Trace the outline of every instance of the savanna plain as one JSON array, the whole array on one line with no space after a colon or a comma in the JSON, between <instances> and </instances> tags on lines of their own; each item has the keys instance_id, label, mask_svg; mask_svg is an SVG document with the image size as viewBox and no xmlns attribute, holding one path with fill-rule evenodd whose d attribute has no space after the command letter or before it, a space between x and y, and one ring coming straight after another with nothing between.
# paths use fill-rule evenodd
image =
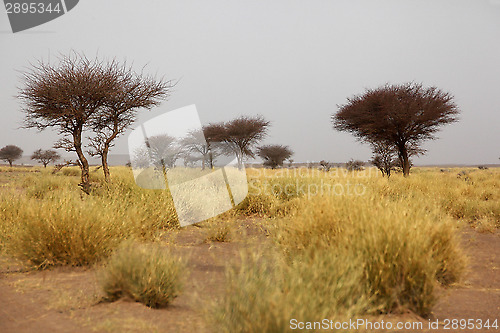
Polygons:
<instances>
[{"instance_id":1,"label":"savanna plain","mask_svg":"<svg viewBox=\"0 0 500 333\"><path fill-rule=\"evenodd\" d=\"M250 193L233 209L207 221L180 228L169 190L148 190L136 186L130 167L111 167L111 182L105 182L100 170L91 167L92 190L89 196L78 189L80 169L67 167L54 174L51 167L0 167L0 324L5 332L277 332L302 331L290 322L312 323L327 320L335 322L363 319L371 322L422 323L422 329L400 329L404 332L497 331L492 325L500 320L500 170L471 168L432 168L414 167L409 178L396 173L388 180L374 168L357 171L335 168L325 171L312 168L246 169ZM489 325L444 329L444 319L473 319ZM438 319L439 329L431 330L426 325ZM330 327L327 331L353 331L347 328ZM325 331L317 327L309 330L304 326L304 331ZM366 326L354 331L370 331Z\"/></svg>"}]
</instances>

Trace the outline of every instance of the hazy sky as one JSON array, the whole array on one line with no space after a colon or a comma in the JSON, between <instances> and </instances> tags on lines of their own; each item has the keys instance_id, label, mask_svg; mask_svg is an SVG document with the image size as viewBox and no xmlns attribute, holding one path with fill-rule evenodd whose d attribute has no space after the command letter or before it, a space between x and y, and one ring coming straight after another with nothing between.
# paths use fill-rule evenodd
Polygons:
<instances>
[{"instance_id":1,"label":"hazy sky","mask_svg":"<svg viewBox=\"0 0 500 333\"><path fill-rule=\"evenodd\" d=\"M19 102L14 97L20 84L19 71L38 59L55 59L58 53L68 54L70 50L82 51L88 56L115 57L119 60L133 61L139 69L147 63L146 72L180 80L169 100L156 109L142 112L139 120L144 121L165 112L195 103L203 123L226 120L241 115L261 114L273 122L266 143L288 144L296 153L295 161L318 161L323 159L342 163L351 158L366 160L370 158L370 149L356 141L352 135L333 131L329 117L350 96L387 83L420 82L427 86L434 85L453 94L462 113L460 122L446 127L439 134L440 139L423 145L429 152L416 160L416 164L461 163L497 163L500 156L500 0L366 1L287 0L167 1L82 0L75 8L62 17L24 32L12 34L5 10L0 13L0 145L17 144L28 154L38 148L50 148L57 137L54 133L19 129L23 116ZM111 153L127 154L127 135L123 135Z\"/></svg>"}]
</instances>

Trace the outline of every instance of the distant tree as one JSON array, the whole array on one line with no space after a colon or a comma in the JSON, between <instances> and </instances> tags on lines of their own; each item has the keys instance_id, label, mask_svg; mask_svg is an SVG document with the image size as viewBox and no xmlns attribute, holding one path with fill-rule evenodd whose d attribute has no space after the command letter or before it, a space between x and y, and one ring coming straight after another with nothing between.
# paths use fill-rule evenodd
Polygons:
<instances>
[{"instance_id":1,"label":"distant tree","mask_svg":"<svg viewBox=\"0 0 500 333\"><path fill-rule=\"evenodd\" d=\"M11 168L12 166L14 161L20 159L22 156L23 150L17 146L13 145L8 145L0 149L0 160L7 161L9 164Z\"/></svg>"},{"instance_id":2,"label":"distant tree","mask_svg":"<svg viewBox=\"0 0 500 333\"><path fill-rule=\"evenodd\" d=\"M189 152L187 152L183 150L179 155L179 158L182 158L184 166L185 167L195 167L196 163L200 161L204 162L203 161L202 158L198 155L193 155Z\"/></svg>"},{"instance_id":3,"label":"distant tree","mask_svg":"<svg viewBox=\"0 0 500 333\"><path fill-rule=\"evenodd\" d=\"M38 149L32 154L31 158L32 160L36 160L44 165L45 169L47 165L52 162L55 162L60 159L60 155L54 150L46 150Z\"/></svg>"},{"instance_id":4,"label":"distant tree","mask_svg":"<svg viewBox=\"0 0 500 333\"><path fill-rule=\"evenodd\" d=\"M320 165L323 169L324 171L328 172L331 168L332 167L330 162L328 162L324 160L322 160L321 162L320 160Z\"/></svg>"},{"instance_id":5,"label":"distant tree","mask_svg":"<svg viewBox=\"0 0 500 333\"><path fill-rule=\"evenodd\" d=\"M116 85L114 93L105 99L104 107L100 109L96 116L91 118L89 122L89 126L94 133L89 138L89 154L92 156L100 156L105 180L109 182L110 174L108 164L108 156L109 150L113 145L114 140L126 131L135 120L139 109L149 109L160 104L164 100L168 97L170 88L173 86L170 81L156 80L155 78L135 73L131 68L113 61L105 65L109 75L114 75Z\"/></svg>"},{"instance_id":6,"label":"distant tree","mask_svg":"<svg viewBox=\"0 0 500 333\"><path fill-rule=\"evenodd\" d=\"M178 158L181 157L182 151L178 143L176 138L168 135L157 135L148 138L144 146L135 151L133 157L134 167L143 168L153 167L162 172L165 176L169 169L173 168Z\"/></svg>"},{"instance_id":7,"label":"distant tree","mask_svg":"<svg viewBox=\"0 0 500 333\"><path fill-rule=\"evenodd\" d=\"M255 157L253 150L254 146L260 142L267 134L270 124L270 122L266 120L261 116L249 117L251 116L243 116L224 123L223 128L218 128L222 130L222 132L217 138L217 140L224 142L233 150L237 158L239 168L241 168L243 164L243 159L246 157Z\"/></svg>"},{"instance_id":8,"label":"distant tree","mask_svg":"<svg viewBox=\"0 0 500 333\"><path fill-rule=\"evenodd\" d=\"M294 161L294 159L289 158L287 159L289 164L288 166L290 169L293 165Z\"/></svg>"},{"instance_id":9,"label":"distant tree","mask_svg":"<svg viewBox=\"0 0 500 333\"><path fill-rule=\"evenodd\" d=\"M363 167L365 163L363 161L357 160L352 160L352 159L346 163L346 169L350 171L360 171L364 169Z\"/></svg>"},{"instance_id":10,"label":"distant tree","mask_svg":"<svg viewBox=\"0 0 500 333\"><path fill-rule=\"evenodd\" d=\"M348 103L339 107L339 111L331 117L335 129L353 133L359 140L370 143L375 142L395 147L402 166L404 176L409 176L410 164L409 158L413 149L413 154L422 153L420 146L423 141L435 139L435 134L443 125L457 121L459 110L450 94L442 91L435 87L425 88L421 84L411 83L397 85L387 85L374 89L369 89L362 95L357 95L348 99Z\"/></svg>"},{"instance_id":11,"label":"distant tree","mask_svg":"<svg viewBox=\"0 0 500 333\"><path fill-rule=\"evenodd\" d=\"M182 152L182 156L185 162L185 165L188 166L192 162L197 160L201 160L201 166L203 170L204 170L207 163L209 151L209 147L204 137L202 130L193 130L188 133L181 141Z\"/></svg>"},{"instance_id":12,"label":"distant tree","mask_svg":"<svg viewBox=\"0 0 500 333\"><path fill-rule=\"evenodd\" d=\"M212 170L214 167L214 163L217 157L222 154L231 154L232 150L224 141L226 134L225 127L223 123L212 123L207 125L203 126L202 130L207 144L207 149L208 153L207 158L208 165Z\"/></svg>"},{"instance_id":13,"label":"distant tree","mask_svg":"<svg viewBox=\"0 0 500 333\"><path fill-rule=\"evenodd\" d=\"M289 158L293 155L293 151L287 146L279 145L265 145L257 149L257 153L264 161L263 165L271 167L273 169L278 167L283 166L284 161Z\"/></svg>"},{"instance_id":14,"label":"distant tree","mask_svg":"<svg viewBox=\"0 0 500 333\"><path fill-rule=\"evenodd\" d=\"M207 166L212 170L214 166L214 161L218 155L223 154L221 143L225 130L222 124L211 124L203 126L200 130L191 131L180 141L184 153L187 153L186 157L189 156L188 160L192 162L201 160L201 165L203 170Z\"/></svg>"}]
</instances>

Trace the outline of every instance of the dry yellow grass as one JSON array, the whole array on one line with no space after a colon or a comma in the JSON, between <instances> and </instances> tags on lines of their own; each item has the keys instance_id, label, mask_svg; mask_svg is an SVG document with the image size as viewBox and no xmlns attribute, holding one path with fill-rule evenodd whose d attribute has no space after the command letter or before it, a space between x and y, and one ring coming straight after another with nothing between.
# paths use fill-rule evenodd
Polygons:
<instances>
[{"instance_id":1,"label":"dry yellow grass","mask_svg":"<svg viewBox=\"0 0 500 333\"><path fill-rule=\"evenodd\" d=\"M232 211L211 221L207 239L214 241L227 240L227 230L234 219L258 215L275 242L268 254L252 255L239 267L229 270L227 292L217 304L212 318L222 331L288 331L286 319L346 318L371 313L411 310L424 315L429 312L436 300L434 290L437 285L448 285L459 281L465 266L465 259L458 244L456 231L467 223L485 232L500 227L500 170L454 169L444 173L434 168L415 168L408 179L396 174L389 181L372 168L357 173L335 168L328 172L304 168L274 170L248 169L249 196ZM111 170L112 182L105 185L99 172L93 172L94 190L90 196L82 195L77 186L78 178L72 170L52 175L49 170L30 168L16 175L7 168L0 169L0 250L37 267L57 265L88 265L107 257L126 239L155 240L178 225L172 199L167 191L142 189L135 185L130 168L118 167Z\"/></svg>"}]
</instances>

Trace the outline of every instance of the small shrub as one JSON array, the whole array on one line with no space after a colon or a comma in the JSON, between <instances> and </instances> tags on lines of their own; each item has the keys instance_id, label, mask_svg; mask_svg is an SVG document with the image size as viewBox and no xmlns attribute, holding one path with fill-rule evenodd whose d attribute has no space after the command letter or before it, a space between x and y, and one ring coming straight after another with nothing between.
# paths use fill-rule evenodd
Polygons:
<instances>
[{"instance_id":1,"label":"small shrub","mask_svg":"<svg viewBox=\"0 0 500 333\"><path fill-rule=\"evenodd\" d=\"M363 166L366 164L362 161L356 160L351 160L346 163L346 169L350 171L360 171L364 170Z\"/></svg>"},{"instance_id":2,"label":"small shrub","mask_svg":"<svg viewBox=\"0 0 500 333\"><path fill-rule=\"evenodd\" d=\"M275 196L268 194L264 193L258 194L249 193L249 195L237 206L237 210L243 214L249 216L253 215L262 216L267 216L271 214L279 203L279 200Z\"/></svg>"},{"instance_id":3,"label":"small shrub","mask_svg":"<svg viewBox=\"0 0 500 333\"><path fill-rule=\"evenodd\" d=\"M142 303L149 307L156 308L164 307L173 301L179 294L183 285L183 275L185 272L185 264L179 259L174 257L166 250L156 245L142 245L127 243L122 246L112 255L100 274L100 284L108 300L116 300L122 297L128 297L134 300Z\"/></svg>"},{"instance_id":4,"label":"small shrub","mask_svg":"<svg viewBox=\"0 0 500 333\"><path fill-rule=\"evenodd\" d=\"M322 160L321 162L320 160L320 165L325 172L328 172L331 168L332 167L331 163L324 160Z\"/></svg>"},{"instance_id":5,"label":"small shrub","mask_svg":"<svg viewBox=\"0 0 500 333\"><path fill-rule=\"evenodd\" d=\"M228 223L229 222L221 222L214 225L210 225L208 229L207 235L205 241L208 242L227 242L229 241L231 229Z\"/></svg>"}]
</instances>

